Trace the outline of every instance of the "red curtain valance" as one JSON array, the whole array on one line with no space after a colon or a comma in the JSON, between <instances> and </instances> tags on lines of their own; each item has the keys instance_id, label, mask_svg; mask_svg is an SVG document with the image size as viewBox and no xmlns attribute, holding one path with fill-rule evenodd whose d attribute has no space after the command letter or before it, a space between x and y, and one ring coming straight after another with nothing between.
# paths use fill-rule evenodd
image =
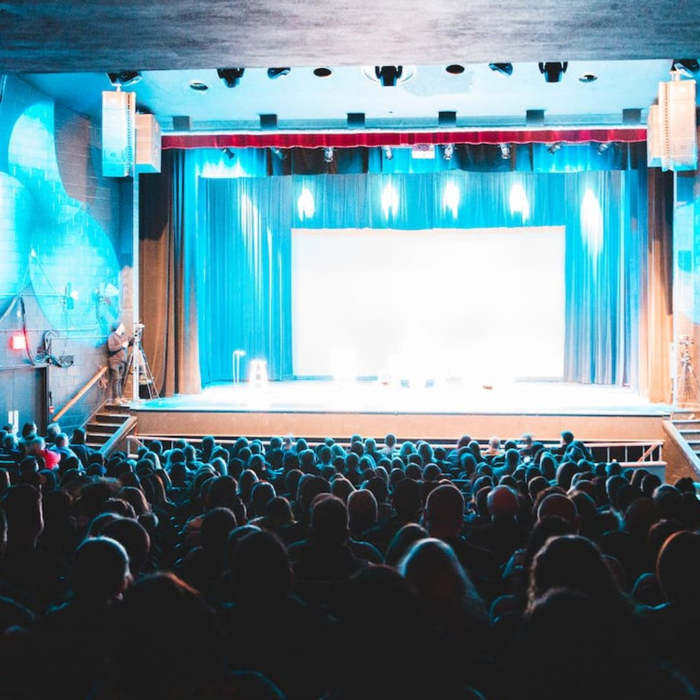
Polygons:
<instances>
[{"instance_id":1,"label":"red curtain valance","mask_svg":"<svg viewBox=\"0 0 700 700\"><path fill-rule=\"evenodd\" d=\"M339 133L309 132L283 133L278 132L211 134L187 133L162 135L162 149L229 148L313 148L334 147L341 148L390 146L395 147L407 147L419 144L468 144L473 145L510 143L515 144L564 142L569 143L612 142L633 143L646 141L647 133L646 128L613 128L607 129L523 130L475 131L396 132L392 131L351 131Z\"/></svg>"}]
</instances>

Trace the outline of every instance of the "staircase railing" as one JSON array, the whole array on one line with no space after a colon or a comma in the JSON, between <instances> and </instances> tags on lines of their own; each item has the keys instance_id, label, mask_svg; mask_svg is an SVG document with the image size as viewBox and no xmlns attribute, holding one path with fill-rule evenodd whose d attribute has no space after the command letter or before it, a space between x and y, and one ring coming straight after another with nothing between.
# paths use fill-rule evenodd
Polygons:
<instances>
[{"instance_id":1,"label":"staircase railing","mask_svg":"<svg viewBox=\"0 0 700 700\"><path fill-rule=\"evenodd\" d=\"M137 427L137 418L131 415L119 428L98 450L106 457L107 457L124 442L131 439L130 433Z\"/></svg>"},{"instance_id":2,"label":"staircase railing","mask_svg":"<svg viewBox=\"0 0 700 700\"><path fill-rule=\"evenodd\" d=\"M677 453L676 462L680 462L680 466L684 468L685 471L690 473L695 481L700 480L700 459L691 447L686 439L681 433L671 420L665 420L662 424L671 444Z\"/></svg>"},{"instance_id":3,"label":"staircase railing","mask_svg":"<svg viewBox=\"0 0 700 700\"><path fill-rule=\"evenodd\" d=\"M50 420L56 422L64 415L93 387L108 370L107 366L104 366L97 371L78 391L59 411L50 417Z\"/></svg>"}]
</instances>

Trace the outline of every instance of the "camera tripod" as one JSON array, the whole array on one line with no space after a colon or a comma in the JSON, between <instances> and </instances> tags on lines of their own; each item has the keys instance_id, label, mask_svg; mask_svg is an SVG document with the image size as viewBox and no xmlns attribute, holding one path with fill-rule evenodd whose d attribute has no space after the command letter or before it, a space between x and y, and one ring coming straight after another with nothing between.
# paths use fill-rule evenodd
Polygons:
<instances>
[{"instance_id":1,"label":"camera tripod","mask_svg":"<svg viewBox=\"0 0 700 700\"><path fill-rule=\"evenodd\" d=\"M691 347L695 342L687 334L679 337L681 374L679 378L679 388L678 395L679 403L683 405L693 405L697 404L700 393L700 388L697 377L694 370L691 352Z\"/></svg>"},{"instance_id":2,"label":"camera tripod","mask_svg":"<svg viewBox=\"0 0 700 700\"><path fill-rule=\"evenodd\" d=\"M134 335L130 344L128 354L125 374L125 378L131 374L136 373L139 390L140 395L140 386L146 386L149 399L159 398L159 396L155 381L142 345L142 338L144 327L143 323L139 323L134 325ZM140 396L135 396L134 399L140 398Z\"/></svg>"}]
</instances>

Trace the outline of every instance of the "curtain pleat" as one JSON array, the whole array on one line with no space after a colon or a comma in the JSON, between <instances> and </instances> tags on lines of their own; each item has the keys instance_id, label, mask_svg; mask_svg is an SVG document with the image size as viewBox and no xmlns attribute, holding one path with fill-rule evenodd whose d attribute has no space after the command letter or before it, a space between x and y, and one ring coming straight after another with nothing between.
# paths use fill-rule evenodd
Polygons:
<instances>
[{"instance_id":1,"label":"curtain pleat","mask_svg":"<svg viewBox=\"0 0 700 700\"><path fill-rule=\"evenodd\" d=\"M184 152L171 152L163 155L161 174L142 177L140 186L139 228L140 232L139 269L141 318L145 325L143 344L159 393L167 397L177 393L198 393L201 389L199 362L196 274L196 251L193 240L188 237L187 217L191 216L197 201L187 202L193 191L192 183L188 185L187 178L194 180L196 176L187 171Z\"/></svg>"},{"instance_id":2,"label":"curtain pleat","mask_svg":"<svg viewBox=\"0 0 700 700\"><path fill-rule=\"evenodd\" d=\"M671 354L670 350L673 337L672 275L673 253L673 173L651 168L648 172L648 247L644 252L648 258L648 268L643 287L643 299L646 323L640 326L640 363L642 368L640 387L652 402L672 402Z\"/></svg>"}]
</instances>

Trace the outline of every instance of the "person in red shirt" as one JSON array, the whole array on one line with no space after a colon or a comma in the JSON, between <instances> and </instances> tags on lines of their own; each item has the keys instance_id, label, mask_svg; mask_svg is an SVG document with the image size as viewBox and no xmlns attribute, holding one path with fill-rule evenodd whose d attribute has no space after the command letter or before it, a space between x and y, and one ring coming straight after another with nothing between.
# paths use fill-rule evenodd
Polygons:
<instances>
[{"instance_id":1,"label":"person in red shirt","mask_svg":"<svg viewBox=\"0 0 700 700\"><path fill-rule=\"evenodd\" d=\"M29 454L42 458L47 469L55 469L59 464L61 457L59 453L46 449L45 440L41 437L37 436L29 443Z\"/></svg>"}]
</instances>

